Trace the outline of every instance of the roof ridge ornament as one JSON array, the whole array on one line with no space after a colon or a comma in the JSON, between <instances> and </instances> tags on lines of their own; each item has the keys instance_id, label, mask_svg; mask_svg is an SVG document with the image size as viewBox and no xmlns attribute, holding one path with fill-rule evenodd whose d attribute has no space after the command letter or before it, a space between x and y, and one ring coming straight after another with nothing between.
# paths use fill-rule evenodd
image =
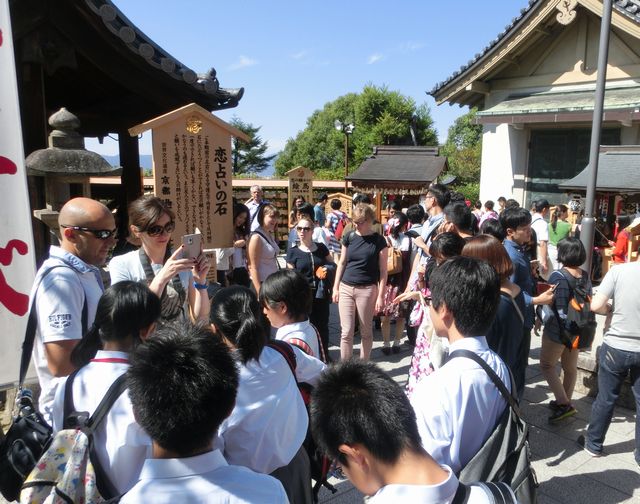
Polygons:
<instances>
[{"instance_id":1,"label":"roof ridge ornament","mask_svg":"<svg viewBox=\"0 0 640 504\"><path fill-rule=\"evenodd\" d=\"M577 16L575 9L578 3L578 0L561 0L556 7L559 12L556 16L556 19L560 24L567 25L574 21Z\"/></svg>"}]
</instances>

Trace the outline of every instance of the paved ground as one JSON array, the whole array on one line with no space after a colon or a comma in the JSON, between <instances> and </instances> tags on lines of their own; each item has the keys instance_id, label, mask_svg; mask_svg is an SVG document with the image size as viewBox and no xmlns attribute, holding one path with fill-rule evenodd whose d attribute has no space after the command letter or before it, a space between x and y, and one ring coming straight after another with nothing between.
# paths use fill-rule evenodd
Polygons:
<instances>
[{"instance_id":1,"label":"paved ground","mask_svg":"<svg viewBox=\"0 0 640 504\"><path fill-rule=\"evenodd\" d=\"M533 464L540 482L539 504L575 503L589 504L640 503L640 471L633 457L635 422L635 412L617 407L605 444L605 456L593 459L576 445L575 440L586 428L593 399L585 396L574 397L578 414L561 425L553 426L547 423L548 410L546 405L552 396L548 387L538 368L540 338L533 336L527 376L527 385L522 406L524 417L530 424L530 443L533 455ZM405 385L412 350L404 344L402 353L392 356L385 356L380 352L381 336L378 330L374 335L374 348L371 358L389 372L401 385ZM362 502L362 495L346 481L333 480L339 491L334 495L323 489L320 502L334 504ZM335 358L340 357L337 346L339 329L337 319L336 307L332 305L331 344L330 354Z\"/></svg>"}]
</instances>

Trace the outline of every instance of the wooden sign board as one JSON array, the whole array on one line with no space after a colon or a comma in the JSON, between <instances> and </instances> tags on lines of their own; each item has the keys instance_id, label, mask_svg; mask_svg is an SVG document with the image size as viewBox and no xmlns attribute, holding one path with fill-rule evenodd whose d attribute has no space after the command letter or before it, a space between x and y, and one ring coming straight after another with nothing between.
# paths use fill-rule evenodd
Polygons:
<instances>
[{"instance_id":1,"label":"wooden sign board","mask_svg":"<svg viewBox=\"0 0 640 504\"><path fill-rule=\"evenodd\" d=\"M291 212L293 208L293 203L297 197L301 196L304 197L306 202L314 204L313 197L313 173L310 169L300 166L286 172L289 181L288 200L288 211Z\"/></svg>"},{"instance_id":2,"label":"wooden sign board","mask_svg":"<svg viewBox=\"0 0 640 504\"><path fill-rule=\"evenodd\" d=\"M331 199L339 199L341 202L341 206L340 210L344 212L351 218L352 218L353 201L351 196L347 194L343 193L334 193L328 195L328 201L330 205ZM328 206L326 211L330 211L330 206Z\"/></svg>"},{"instance_id":3,"label":"wooden sign board","mask_svg":"<svg viewBox=\"0 0 640 504\"><path fill-rule=\"evenodd\" d=\"M191 104L130 129L129 133L133 136L152 128L153 164L156 196L161 197L176 216L176 228L172 236L173 243L180 243L182 235L193 233L197 227L202 233L204 249L231 247L233 242L233 219L231 141L232 137L249 140L242 132L214 116L205 109L195 104Z\"/></svg>"}]
</instances>

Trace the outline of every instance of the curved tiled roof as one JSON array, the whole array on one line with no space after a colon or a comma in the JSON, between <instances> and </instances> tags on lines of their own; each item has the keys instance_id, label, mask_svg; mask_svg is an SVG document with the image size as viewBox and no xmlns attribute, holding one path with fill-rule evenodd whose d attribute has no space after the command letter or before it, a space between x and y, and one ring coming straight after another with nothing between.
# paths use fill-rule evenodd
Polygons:
<instances>
[{"instance_id":1,"label":"curved tiled roof","mask_svg":"<svg viewBox=\"0 0 640 504\"><path fill-rule=\"evenodd\" d=\"M100 17L105 26L118 38L123 42L130 51L139 56L151 66L164 72L177 80L182 81L204 94L215 98L221 106L235 106L243 96L244 88L230 89L220 87L216 75L216 71L213 67L205 74L198 74L173 57L155 43L140 30L115 6L111 0L85 0L86 4L93 13Z\"/></svg>"},{"instance_id":2,"label":"curved tiled roof","mask_svg":"<svg viewBox=\"0 0 640 504\"><path fill-rule=\"evenodd\" d=\"M512 19L511 23L504 28L481 52L475 54L474 58L468 61L467 64L462 66L445 80L436 84L427 94L433 96L441 89L454 80L473 65L492 49L502 41L507 35L535 6L541 0L529 0L529 5L521 10L519 15ZM613 8L620 13L640 24L640 0L613 0Z\"/></svg>"}]
</instances>

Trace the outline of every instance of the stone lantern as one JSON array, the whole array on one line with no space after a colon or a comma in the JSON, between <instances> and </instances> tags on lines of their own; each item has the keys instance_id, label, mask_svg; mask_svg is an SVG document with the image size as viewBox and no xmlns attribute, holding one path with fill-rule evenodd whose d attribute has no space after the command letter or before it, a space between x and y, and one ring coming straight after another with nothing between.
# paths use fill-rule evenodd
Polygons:
<instances>
[{"instance_id":1,"label":"stone lantern","mask_svg":"<svg viewBox=\"0 0 640 504\"><path fill-rule=\"evenodd\" d=\"M103 158L99 154L86 150L84 144L84 138L76 131L80 126L80 120L65 108L61 108L58 112L51 115L48 122L53 129L48 138L48 148L32 152L26 159L27 175L44 177L45 202L46 208L33 211L34 216L45 223L58 236L58 215L61 208L69 199L82 196L91 198L90 183L90 177L120 175L121 167L114 168Z\"/></svg>"}]
</instances>

